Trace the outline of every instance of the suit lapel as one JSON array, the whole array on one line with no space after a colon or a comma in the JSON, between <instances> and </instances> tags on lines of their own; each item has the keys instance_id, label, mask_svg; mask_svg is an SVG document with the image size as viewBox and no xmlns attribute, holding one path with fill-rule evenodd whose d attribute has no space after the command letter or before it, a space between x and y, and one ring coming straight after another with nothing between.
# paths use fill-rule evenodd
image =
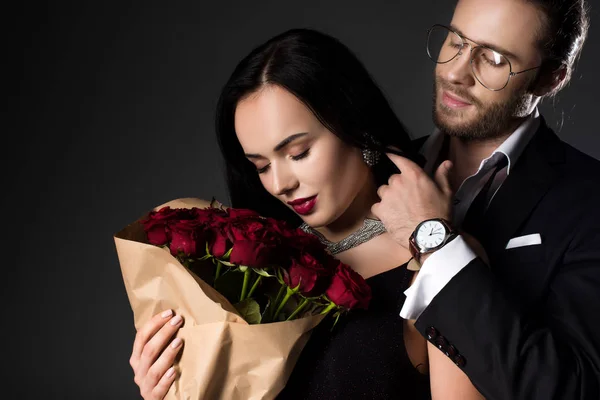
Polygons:
<instances>
[{"instance_id":1,"label":"suit lapel","mask_svg":"<svg viewBox=\"0 0 600 400\"><path fill-rule=\"evenodd\" d=\"M557 136L547 126L543 118L539 128L507 178L498 191L483 218L479 231L481 241L488 252L495 253L504 250L506 243L517 231L549 189L555 178L555 174L552 164L562 161L564 157L561 143Z\"/></svg>"},{"instance_id":2,"label":"suit lapel","mask_svg":"<svg viewBox=\"0 0 600 400\"><path fill-rule=\"evenodd\" d=\"M412 139L412 143L414 150L414 151L418 152L421 151L423 146L429 137L429 135L426 135L413 140Z\"/></svg>"}]
</instances>

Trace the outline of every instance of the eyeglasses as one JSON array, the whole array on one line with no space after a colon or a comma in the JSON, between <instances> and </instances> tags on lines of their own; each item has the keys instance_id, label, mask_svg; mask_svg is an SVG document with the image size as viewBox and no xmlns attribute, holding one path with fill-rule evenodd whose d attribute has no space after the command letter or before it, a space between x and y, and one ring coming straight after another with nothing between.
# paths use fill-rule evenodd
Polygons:
<instances>
[{"instance_id":1,"label":"eyeglasses","mask_svg":"<svg viewBox=\"0 0 600 400\"><path fill-rule=\"evenodd\" d=\"M490 90L497 91L504 89L508 84L510 78L522 73L540 68L542 65L517 72L513 72L511 62L507 57L496 51L472 41L476 46L473 46L469 43L461 36L448 27L437 24L428 30L427 43L427 52L430 59L439 64L444 64L453 60L458 56L462 55L463 50L466 46L470 46L470 63L474 76L481 85Z\"/></svg>"}]
</instances>

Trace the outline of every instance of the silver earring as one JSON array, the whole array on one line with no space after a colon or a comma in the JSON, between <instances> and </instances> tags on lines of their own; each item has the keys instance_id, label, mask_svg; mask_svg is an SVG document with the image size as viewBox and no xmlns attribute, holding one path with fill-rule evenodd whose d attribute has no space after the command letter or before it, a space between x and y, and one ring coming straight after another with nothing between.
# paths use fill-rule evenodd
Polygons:
<instances>
[{"instance_id":1,"label":"silver earring","mask_svg":"<svg viewBox=\"0 0 600 400\"><path fill-rule=\"evenodd\" d=\"M372 167L378 163L380 159L380 152L378 151L367 148L362 150L362 154L364 162L370 167ZM379 144L372 135L365 132L363 135L366 141L366 142L374 144Z\"/></svg>"},{"instance_id":2,"label":"silver earring","mask_svg":"<svg viewBox=\"0 0 600 400\"><path fill-rule=\"evenodd\" d=\"M363 159L366 164L370 167L372 167L378 163L380 158L380 152L369 149L363 149L362 152Z\"/></svg>"}]
</instances>

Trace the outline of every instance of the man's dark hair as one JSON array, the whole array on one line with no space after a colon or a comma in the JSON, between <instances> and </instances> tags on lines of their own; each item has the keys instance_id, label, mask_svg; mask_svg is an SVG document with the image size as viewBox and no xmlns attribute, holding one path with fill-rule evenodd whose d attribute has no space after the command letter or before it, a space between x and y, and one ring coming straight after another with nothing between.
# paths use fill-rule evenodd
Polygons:
<instances>
[{"instance_id":1,"label":"man's dark hair","mask_svg":"<svg viewBox=\"0 0 600 400\"><path fill-rule=\"evenodd\" d=\"M525 0L539 8L544 14L542 29L540 36L540 46L544 54L544 63L543 71L547 73L555 71L561 67L565 68L566 76L562 83L554 90L553 95L569 83L576 62L580 54L588 33L589 25L589 14L585 0Z\"/></svg>"}]
</instances>

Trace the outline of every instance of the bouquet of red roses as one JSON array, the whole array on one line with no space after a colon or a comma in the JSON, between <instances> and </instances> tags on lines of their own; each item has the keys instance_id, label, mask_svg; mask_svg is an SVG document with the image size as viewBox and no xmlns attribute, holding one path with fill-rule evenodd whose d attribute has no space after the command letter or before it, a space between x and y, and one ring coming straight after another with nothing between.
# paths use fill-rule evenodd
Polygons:
<instances>
[{"instance_id":1,"label":"bouquet of red roses","mask_svg":"<svg viewBox=\"0 0 600 400\"><path fill-rule=\"evenodd\" d=\"M169 308L184 316L185 324L177 335L183 338L186 346L179 361L180 374L166 398L255 399L274 398L284 386L311 330L330 312L336 319L353 308L367 308L371 295L370 288L361 276L329 254L317 238L278 220L263 217L250 210L227 208L197 199L187 199L168 203L159 207L117 234L115 239L124 280L137 328L162 309Z\"/></svg>"}]
</instances>

